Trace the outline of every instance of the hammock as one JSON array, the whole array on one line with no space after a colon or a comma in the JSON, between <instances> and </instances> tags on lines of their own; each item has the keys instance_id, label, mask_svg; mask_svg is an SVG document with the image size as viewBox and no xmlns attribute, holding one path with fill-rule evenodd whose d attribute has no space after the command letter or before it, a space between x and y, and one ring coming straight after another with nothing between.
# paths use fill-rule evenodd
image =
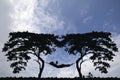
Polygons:
<instances>
[{"instance_id":1,"label":"hammock","mask_svg":"<svg viewBox=\"0 0 120 80\"><path fill-rule=\"evenodd\" d=\"M63 68L72 66L74 63L70 64L62 64L58 65L57 63L51 62L49 63L47 63L57 68Z\"/></svg>"}]
</instances>

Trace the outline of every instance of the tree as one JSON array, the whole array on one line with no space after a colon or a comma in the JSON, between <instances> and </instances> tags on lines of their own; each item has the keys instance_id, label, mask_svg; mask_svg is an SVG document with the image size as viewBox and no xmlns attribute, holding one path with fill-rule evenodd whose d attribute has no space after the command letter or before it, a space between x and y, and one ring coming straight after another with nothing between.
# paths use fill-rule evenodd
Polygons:
<instances>
[{"instance_id":1,"label":"tree","mask_svg":"<svg viewBox=\"0 0 120 80\"><path fill-rule=\"evenodd\" d=\"M26 32L12 32L9 34L9 38L10 38L8 42L7 40L7 44L6 42L3 48L3 52L7 52L8 53L4 56L8 56L7 57L8 60L6 61L10 61L12 62L10 66L12 69L13 67L13 73L18 73L22 70L25 69L23 70L27 69L25 68L27 65L28 59L29 61L32 57L29 55L31 54L35 56L36 58L35 62L36 61L38 63L39 67L39 72L38 77L40 78L42 74L44 67L44 63L45 63L43 59L40 57L40 53L41 55L42 53L46 55L49 54L50 54L54 51L55 51L54 47L52 47L56 37L54 35L50 34L38 34Z\"/></svg>"},{"instance_id":2,"label":"tree","mask_svg":"<svg viewBox=\"0 0 120 80\"><path fill-rule=\"evenodd\" d=\"M95 67L95 71L97 68L101 73L105 73L109 72L107 70L108 67L109 69L110 65L108 62L108 61L112 61L113 60L113 56L115 56L114 52L117 52L118 50L118 48L117 48L115 43L111 40L111 33L105 32L90 32L92 33L78 34L66 34L68 35L64 36L65 40L63 41L67 42L66 45L70 46L65 48L67 49L64 50L68 51L69 54L71 54L75 55L79 53L80 57L77 59L76 63L76 67L78 71L80 79L81 78L83 77L81 70L81 67L82 63L86 61L87 60L83 60L83 58L87 55L91 54L92 55L88 58L93 61Z\"/></svg>"}]
</instances>

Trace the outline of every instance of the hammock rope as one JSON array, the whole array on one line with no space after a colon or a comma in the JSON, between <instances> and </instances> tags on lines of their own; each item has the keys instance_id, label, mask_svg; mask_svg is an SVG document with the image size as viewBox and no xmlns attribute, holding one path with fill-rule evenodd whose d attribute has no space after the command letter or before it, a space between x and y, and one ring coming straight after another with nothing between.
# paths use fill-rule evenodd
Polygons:
<instances>
[{"instance_id":1,"label":"hammock rope","mask_svg":"<svg viewBox=\"0 0 120 80\"><path fill-rule=\"evenodd\" d=\"M63 68L72 66L74 64L76 63L66 64L60 64L59 66L58 62L54 63L55 62L44 62L54 67L59 68Z\"/></svg>"}]
</instances>

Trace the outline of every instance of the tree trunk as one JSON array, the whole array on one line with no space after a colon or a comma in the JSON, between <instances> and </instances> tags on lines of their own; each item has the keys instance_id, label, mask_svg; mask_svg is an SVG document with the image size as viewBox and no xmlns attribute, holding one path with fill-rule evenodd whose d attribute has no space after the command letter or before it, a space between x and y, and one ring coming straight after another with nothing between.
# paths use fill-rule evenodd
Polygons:
<instances>
[{"instance_id":1,"label":"tree trunk","mask_svg":"<svg viewBox=\"0 0 120 80\"><path fill-rule=\"evenodd\" d=\"M41 78L44 67L44 62L42 62L42 64L39 70L38 78Z\"/></svg>"},{"instance_id":2,"label":"tree trunk","mask_svg":"<svg viewBox=\"0 0 120 80\"><path fill-rule=\"evenodd\" d=\"M81 65L82 63L79 64L79 61L82 59L80 58L76 61L76 65L79 76L79 78L83 78L83 76L81 70Z\"/></svg>"},{"instance_id":3,"label":"tree trunk","mask_svg":"<svg viewBox=\"0 0 120 80\"><path fill-rule=\"evenodd\" d=\"M44 67L44 60L41 58L39 58L42 64L39 64L39 71L38 78L41 78Z\"/></svg>"}]
</instances>

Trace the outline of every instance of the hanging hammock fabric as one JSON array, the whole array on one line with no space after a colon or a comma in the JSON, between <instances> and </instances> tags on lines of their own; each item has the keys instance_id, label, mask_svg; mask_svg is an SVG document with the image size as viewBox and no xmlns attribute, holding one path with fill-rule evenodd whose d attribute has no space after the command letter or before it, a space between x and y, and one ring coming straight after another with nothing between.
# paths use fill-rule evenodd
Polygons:
<instances>
[{"instance_id":1,"label":"hanging hammock fabric","mask_svg":"<svg viewBox=\"0 0 120 80\"><path fill-rule=\"evenodd\" d=\"M60 64L60 66L56 60L56 63L53 62L47 63L57 68L63 68L72 66L74 63L70 64Z\"/></svg>"}]
</instances>

